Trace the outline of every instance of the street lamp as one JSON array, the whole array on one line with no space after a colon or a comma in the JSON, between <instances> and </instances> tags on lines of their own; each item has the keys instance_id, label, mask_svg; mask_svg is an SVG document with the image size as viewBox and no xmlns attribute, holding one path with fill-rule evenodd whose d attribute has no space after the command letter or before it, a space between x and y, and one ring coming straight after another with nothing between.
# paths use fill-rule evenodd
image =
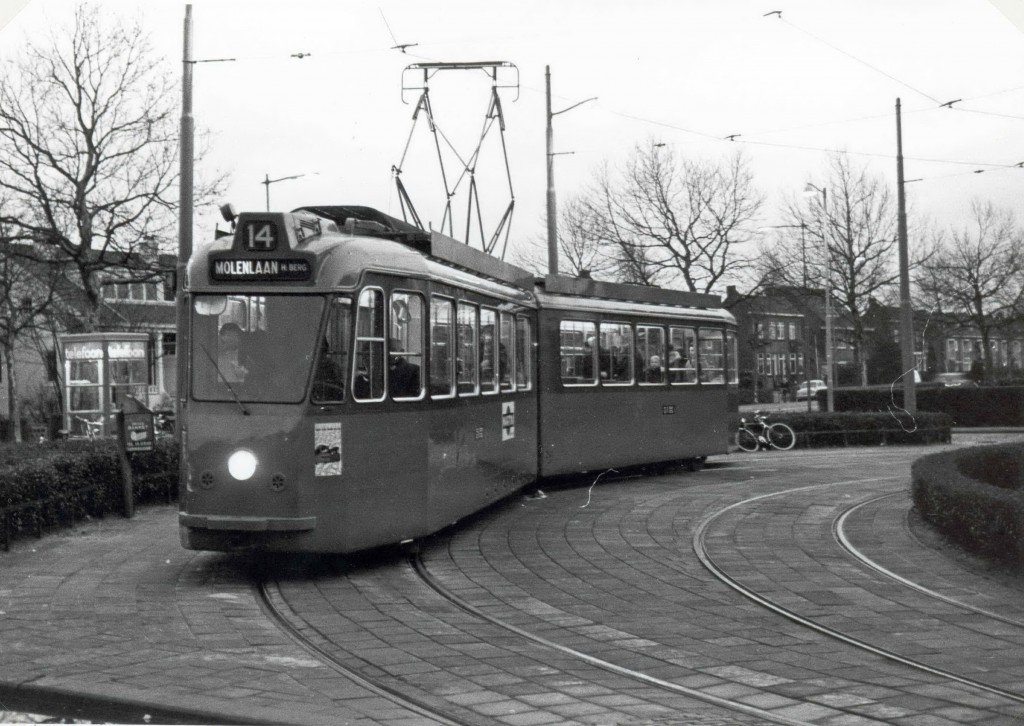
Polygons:
<instances>
[{"instance_id":1,"label":"street lamp","mask_svg":"<svg viewBox=\"0 0 1024 726\"><path fill-rule=\"evenodd\" d=\"M546 157L547 165L547 225L549 274L556 275L558 270L557 224L553 158L555 154L553 150L553 135L552 120L554 116L564 113L590 101L596 100L596 97L585 99L557 112L551 112L551 93L550 66L546 66L545 72L546 88L546 137L547 153Z\"/></svg>"},{"instance_id":2,"label":"street lamp","mask_svg":"<svg viewBox=\"0 0 1024 726\"><path fill-rule=\"evenodd\" d=\"M824 289L825 307L827 390L827 412L834 412L834 390L836 382L834 373L832 311L831 298L831 254L826 235L827 215L827 190L811 183L807 183L804 190L804 197L820 193L822 197L822 236L824 247L826 269Z\"/></svg>"},{"instance_id":3,"label":"street lamp","mask_svg":"<svg viewBox=\"0 0 1024 726\"><path fill-rule=\"evenodd\" d=\"M275 179L270 179L268 174L265 174L265 181L259 182L265 186L266 198L266 211L270 212L270 206L269 189L271 184L283 181L301 178L308 175L306 174L302 174L283 177ZM318 173L314 173L311 175L315 175Z\"/></svg>"}]
</instances>

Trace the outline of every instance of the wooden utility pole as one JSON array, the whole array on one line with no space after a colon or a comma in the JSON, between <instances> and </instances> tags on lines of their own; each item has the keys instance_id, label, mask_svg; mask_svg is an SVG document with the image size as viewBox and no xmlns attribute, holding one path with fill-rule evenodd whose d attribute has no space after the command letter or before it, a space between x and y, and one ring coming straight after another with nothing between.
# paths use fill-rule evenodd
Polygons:
<instances>
[{"instance_id":1,"label":"wooden utility pole","mask_svg":"<svg viewBox=\"0 0 1024 726\"><path fill-rule=\"evenodd\" d=\"M899 257L900 297L900 335L903 378L903 407L910 414L916 414L915 364L913 330L913 315L910 294L908 240L905 200L901 121L901 102L896 98L897 160L898 241Z\"/></svg>"},{"instance_id":2,"label":"wooden utility pole","mask_svg":"<svg viewBox=\"0 0 1024 726\"><path fill-rule=\"evenodd\" d=\"M557 220L556 213L556 202L554 182L554 168L553 135L551 97L551 87L550 66L545 66L546 95L546 153L547 175L547 231L548 253L548 274L556 275L558 271Z\"/></svg>"},{"instance_id":3,"label":"wooden utility pole","mask_svg":"<svg viewBox=\"0 0 1024 726\"><path fill-rule=\"evenodd\" d=\"M179 210L179 237L175 295L176 307L176 395L175 399L176 435L179 441L184 427L187 395L187 355L188 303L185 292L186 272L192 250L193 216L194 120L192 110L192 84L194 65L192 54L192 4L185 4L183 55L182 109L180 136L180 187Z\"/></svg>"}]
</instances>

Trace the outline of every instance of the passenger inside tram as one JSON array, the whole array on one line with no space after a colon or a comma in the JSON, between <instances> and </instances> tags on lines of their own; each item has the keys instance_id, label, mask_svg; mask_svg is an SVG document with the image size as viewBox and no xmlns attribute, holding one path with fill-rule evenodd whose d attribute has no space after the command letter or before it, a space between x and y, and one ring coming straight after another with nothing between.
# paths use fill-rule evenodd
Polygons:
<instances>
[{"instance_id":1,"label":"passenger inside tram","mask_svg":"<svg viewBox=\"0 0 1024 726\"><path fill-rule=\"evenodd\" d=\"M420 395L420 367L410 362L404 355L392 355L389 373L389 388L392 398L414 398ZM401 342L396 339L390 339L390 353L402 352Z\"/></svg>"}]
</instances>

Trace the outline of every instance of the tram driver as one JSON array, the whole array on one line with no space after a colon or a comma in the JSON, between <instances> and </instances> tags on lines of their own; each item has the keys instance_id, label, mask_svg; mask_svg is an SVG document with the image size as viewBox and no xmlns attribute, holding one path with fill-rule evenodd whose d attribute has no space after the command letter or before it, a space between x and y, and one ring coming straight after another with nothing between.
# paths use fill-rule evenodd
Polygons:
<instances>
[{"instance_id":1,"label":"tram driver","mask_svg":"<svg viewBox=\"0 0 1024 726\"><path fill-rule=\"evenodd\" d=\"M249 371L240 361L240 352L242 337L242 331L239 325L233 322L227 322L219 330L218 358L217 364L220 373L228 383L239 383L244 381Z\"/></svg>"}]
</instances>

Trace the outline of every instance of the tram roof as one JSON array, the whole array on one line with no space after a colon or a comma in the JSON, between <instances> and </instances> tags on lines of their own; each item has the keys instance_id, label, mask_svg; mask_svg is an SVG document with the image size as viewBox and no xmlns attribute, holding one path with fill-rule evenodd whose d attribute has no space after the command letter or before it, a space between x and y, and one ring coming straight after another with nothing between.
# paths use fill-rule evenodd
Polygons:
<instances>
[{"instance_id":1,"label":"tram roof","mask_svg":"<svg viewBox=\"0 0 1024 726\"><path fill-rule=\"evenodd\" d=\"M484 276L529 290L534 286L535 276L530 271L499 259L452 238L434 231L425 231L413 225L369 207L348 205L333 206L307 206L292 211L297 212L308 212L335 222L342 230L355 234L381 237L403 243L444 262Z\"/></svg>"},{"instance_id":2,"label":"tram roof","mask_svg":"<svg viewBox=\"0 0 1024 726\"><path fill-rule=\"evenodd\" d=\"M535 292L543 307L577 306L587 301L634 304L645 307L670 307L709 311L721 311L723 306L718 296L649 286L607 282L562 275L537 276L528 270L502 260L438 232L427 231L370 207L355 205L312 205L298 208L289 213L250 213L239 216L239 222L270 220L279 223L288 248L296 255L312 255L321 238L321 226L313 221L311 215L332 223L322 229L326 235L341 233L364 240L359 246L368 252L373 248L366 246L372 238L389 240L447 266L517 288L527 295ZM240 257L231 253L238 249L239 231L227 239L202 250L212 258ZM391 256L397 270L413 262L410 256L403 265ZM247 254L239 259L259 259L259 254ZM205 277L205 266L199 274ZM314 229L312 237L307 234Z\"/></svg>"}]
</instances>

